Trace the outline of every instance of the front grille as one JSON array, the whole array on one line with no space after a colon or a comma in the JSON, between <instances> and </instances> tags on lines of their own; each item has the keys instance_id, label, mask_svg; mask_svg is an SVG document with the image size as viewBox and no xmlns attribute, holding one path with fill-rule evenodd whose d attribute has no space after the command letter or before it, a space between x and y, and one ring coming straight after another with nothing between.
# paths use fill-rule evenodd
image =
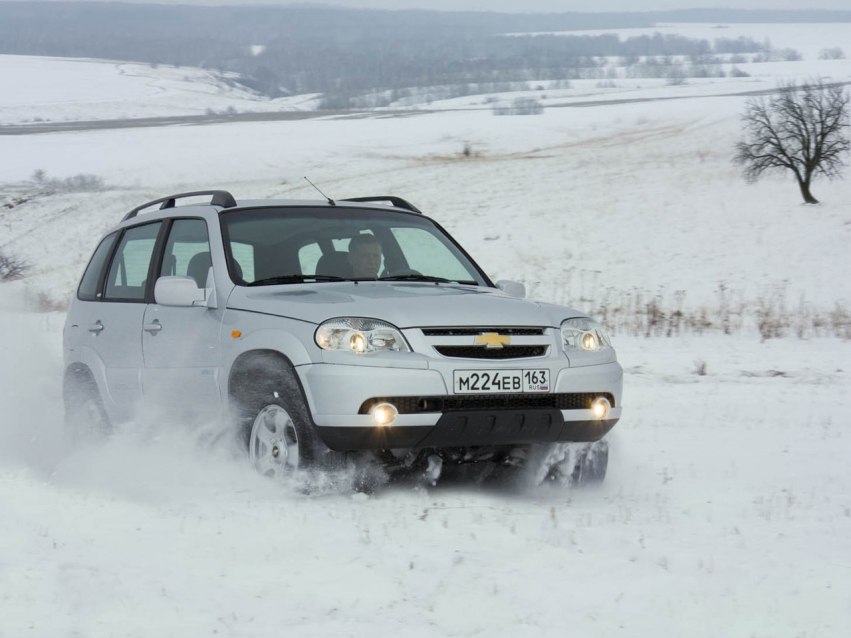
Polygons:
<instances>
[{"instance_id":1,"label":"front grille","mask_svg":"<svg viewBox=\"0 0 851 638\"><path fill-rule=\"evenodd\" d=\"M367 400L360 407L359 414L368 414L370 409L378 403L392 403L400 414L410 414L444 412L448 411L544 409L553 408L561 410L590 409L593 400L601 396L608 399L611 405L615 406L614 396L609 393L543 393L537 394L457 395L449 396L409 397L378 397Z\"/></svg>"},{"instance_id":2,"label":"front grille","mask_svg":"<svg viewBox=\"0 0 851 638\"><path fill-rule=\"evenodd\" d=\"M540 327L452 327L450 328L423 328L422 331L425 336L477 336L486 333L497 333L502 335L515 336L540 336L544 334L546 328Z\"/></svg>"},{"instance_id":3,"label":"front grille","mask_svg":"<svg viewBox=\"0 0 851 638\"><path fill-rule=\"evenodd\" d=\"M547 352L549 346L543 345L510 345L499 348L489 348L481 346L456 346L442 345L434 347L437 352L445 357L475 359L508 359L538 357L544 356Z\"/></svg>"}]
</instances>

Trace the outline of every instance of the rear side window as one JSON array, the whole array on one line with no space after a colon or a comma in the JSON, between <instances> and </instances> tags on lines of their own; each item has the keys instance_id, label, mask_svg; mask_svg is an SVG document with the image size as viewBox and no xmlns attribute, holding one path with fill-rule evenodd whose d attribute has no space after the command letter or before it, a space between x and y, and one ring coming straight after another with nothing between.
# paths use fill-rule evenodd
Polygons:
<instances>
[{"instance_id":1,"label":"rear side window","mask_svg":"<svg viewBox=\"0 0 851 638\"><path fill-rule=\"evenodd\" d=\"M110 300L133 301L144 301L149 269L161 223L157 222L131 228L125 231L111 262L104 293L104 298Z\"/></svg>"},{"instance_id":2,"label":"rear side window","mask_svg":"<svg viewBox=\"0 0 851 638\"><path fill-rule=\"evenodd\" d=\"M98 285L108 257L118 235L117 232L107 236L102 241L95 251L85 271L79 287L77 296L79 300L93 301L98 300Z\"/></svg>"}]
</instances>

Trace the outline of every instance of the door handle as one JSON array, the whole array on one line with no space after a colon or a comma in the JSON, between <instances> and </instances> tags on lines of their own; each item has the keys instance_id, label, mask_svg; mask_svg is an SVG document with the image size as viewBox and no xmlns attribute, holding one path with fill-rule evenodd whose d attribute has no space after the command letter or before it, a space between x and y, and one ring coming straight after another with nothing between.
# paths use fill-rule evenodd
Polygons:
<instances>
[{"instance_id":1,"label":"door handle","mask_svg":"<svg viewBox=\"0 0 851 638\"><path fill-rule=\"evenodd\" d=\"M144 324L143 330L152 334L152 335L156 335L162 328L160 321L155 319L152 323Z\"/></svg>"},{"instance_id":2,"label":"door handle","mask_svg":"<svg viewBox=\"0 0 851 638\"><path fill-rule=\"evenodd\" d=\"M96 336L104 329L104 326L99 319L97 322L89 326L87 330Z\"/></svg>"}]
</instances>

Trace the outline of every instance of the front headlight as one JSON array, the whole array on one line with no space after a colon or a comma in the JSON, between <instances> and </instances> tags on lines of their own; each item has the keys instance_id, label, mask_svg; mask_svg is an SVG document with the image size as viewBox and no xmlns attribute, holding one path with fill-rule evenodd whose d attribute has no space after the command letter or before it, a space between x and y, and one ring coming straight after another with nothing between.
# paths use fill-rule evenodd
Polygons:
<instances>
[{"instance_id":1,"label":"front headlight","mask_svg":"<svg viewBox=\"0 0 851 638\"><path fill-rule=\"evenodd\" d=\"M564 351L578 350L595 352L612 347L608 334L598 322L586 317L567 319L561 325L562 342Z\"/></svg>"},{"instance_id":2,"label":"front headlight","mask_svg":"<svg viewBox=\"0 0 851 638\"><path fill-rule=\"evenodd\" d=\"M410 352L410 348L401 333L395 326L379 320L366 318L335 318L322 323L317 329L315 335L315 342L321 349L353 352L359 354L381 351Z\"/></svg>"}]
</instances>

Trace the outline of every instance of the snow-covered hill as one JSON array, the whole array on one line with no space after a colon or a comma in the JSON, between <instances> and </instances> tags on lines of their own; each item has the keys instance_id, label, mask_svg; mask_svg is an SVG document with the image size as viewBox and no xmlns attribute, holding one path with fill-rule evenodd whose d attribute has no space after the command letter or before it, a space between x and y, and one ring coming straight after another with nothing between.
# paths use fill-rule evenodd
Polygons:
<instances>
[{"instance_id":1,"label":"snow-covered hill","mask_svg":"<svg viewBox=\"0 0 851 638\"><path fill-rule=\"evenodd\" d=\"M804 206L792 180L781 177L746 186L730 161L744 101L726 80L673 86L635 83L613 88L576 84L537 116L494 117L479 96L443 104L444 112L290 121L0 136L0 250L31 262L31 277L0 287L0 638L23 636L467 636L565 636L813 637L843 635L851 617L848 589L851 524L850 341L807 336L760 341L757 313L785 306L793 318L848 307L851 290L851 180L815 183L819 206ZM61 312L34 313L32 307L68 299L97 239L131 207L170 192L225 187L239 198L316 196L302 176L307 175L332 197L393 193L408 198L450 230L493 277L524 280L535 298L609 312L618 305L633 313L656 295L663 310L706 308L718 326L728 311L734 331L644 339L620 324L615 341L625 373L624 418L612 432L610 474L600 489L481 487L455 479L426 490L387 486L370 497L350 490L351 476L273 483L255 477L224 441L220 423L195 431L165 414L127 427L101 448L69 448L61 432ZM146 75L118 74L115 63L0 58L0 74L28 73L46 87L28 115L19 96L0 95L0 121L47 116L58 121L198 112L253 102L205 79L180 80L191 71L137 66ZM740 78L754 88L769 88L785 77L849 74L848 66L807 58L764 78ZM103 179L105 191L47 194L45 183L83 174ZM819 25L798 25L801 40L772 37L773 45L804 48ZM554 103L628 97L631 101L579 109ZM97 99L67 69L90 65ZM184 74L164 85L164 72ZM738 329L738 307L748 308Z\"/></svg>"},{"instance_id":2,"label":"snow-covered hill","mask_svg":"<svg viewBox=\"0 0 851 638\"><path fill-rule=\"evenodd\" d=\"M0 125L46 122L56 122L144 118L218 113L287 111L313 109L318 101L316 96L308 95L270 100L259 96L235 83L233 77L191 67L178 67L105 60L0 55Z\"/></svg>"}]
</instances>

